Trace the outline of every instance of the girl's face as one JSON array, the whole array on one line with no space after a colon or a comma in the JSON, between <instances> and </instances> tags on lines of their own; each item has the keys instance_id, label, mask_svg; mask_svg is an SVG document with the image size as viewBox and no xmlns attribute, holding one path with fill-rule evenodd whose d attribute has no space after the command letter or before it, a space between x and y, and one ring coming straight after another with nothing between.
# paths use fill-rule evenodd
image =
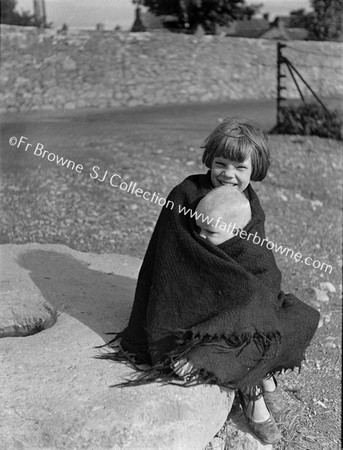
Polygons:
<instances>
[{"instance_id":1,"label":"girl's face","mask_svg":"<svg viewBox=\"0 0 343 450\"><path fill-rule=\"evenodd\" d=\"M223 185L230 185L234 187L240 191L244 191L249 184L252 171L251 157L249 156L245 161L240 163L223 157L214 157L211 167L211 181L214 187L219 187Z\"/></svg>"}]
</instances>

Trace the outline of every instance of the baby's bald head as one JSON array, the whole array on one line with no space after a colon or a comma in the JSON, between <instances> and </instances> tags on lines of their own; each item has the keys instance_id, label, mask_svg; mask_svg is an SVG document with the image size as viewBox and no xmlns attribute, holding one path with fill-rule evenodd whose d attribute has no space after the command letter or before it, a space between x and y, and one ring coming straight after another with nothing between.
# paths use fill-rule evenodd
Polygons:
<instances>
[{"instance_id":1,"label":"baby's bald head","mask_svg":"<svg viewBox=\"0 0 343 450\"><path fill-rule=\"evenodd\" d=\"M204 197L200 201L196 209L198 219L196 222L200 230L199 235L207 239L215 245L219 245L237 234L233 233L234 228L238 228L242 229L248 224L251 219L251 214L250 203L243 193L230 186L221 186L211 191Z\"/></svg>"}]
</instances>

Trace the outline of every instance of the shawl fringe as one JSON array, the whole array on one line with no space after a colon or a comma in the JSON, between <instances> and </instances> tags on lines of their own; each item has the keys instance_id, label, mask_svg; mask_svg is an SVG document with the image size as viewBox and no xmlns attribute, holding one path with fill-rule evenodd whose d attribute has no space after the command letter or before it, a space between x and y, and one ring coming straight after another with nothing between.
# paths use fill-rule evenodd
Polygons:
<instances>
[{"instance_id":1,"label":"shawl fringe","mask_svg":"<svg viewBox=\"0 0 343 450\"><path fill-rule=\"evenodd\" d=\"M126 364L138 371L135 378L127 379L111 387L128 387L137 386L153 382L159 382L163 384L175 384L179 386L186 387L202 384L213 384L232 389L257 386L255 381L249 382L249 378L254 378L255 373L277 354L281 341L281 334L278 332L263 334L257 331L253 334L246 333L239 336L233 335L227 336L223 334L210 335L206 334L202 337L199 333L195 334L188 330L179 329L177 332L176 347L167 354L162 360L147 368L143 368L137 361L137 354L125 350L122 333L110 333L116 335L110 342L96 348L112 347L113 351L98 355L97 359L105 359ZM217 353L235 352L237 357L251 342L254 342L260 353L259 361L251 367L247 367L247 376L238 381L227 384L213 373L203 368L199 369L195 367L189 372L185 378L177 377L173 370L174 363L182 359L186 359L190 352L200 346L212 346ZM270 376L275 374L270 372Z\"/></svg>"}]
</instances>

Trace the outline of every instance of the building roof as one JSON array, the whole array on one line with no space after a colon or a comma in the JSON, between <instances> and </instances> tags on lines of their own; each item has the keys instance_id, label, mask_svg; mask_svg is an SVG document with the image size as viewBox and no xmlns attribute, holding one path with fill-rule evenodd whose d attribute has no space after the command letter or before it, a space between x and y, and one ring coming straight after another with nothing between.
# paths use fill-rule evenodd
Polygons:
<instances>
[{"instance_id":1,"label":"building roof","mask_svg":"<svg viewBox=\"0 0 343 450\"><path fill-rule=\"evenodd\" d=\"M305 26L306 16L299 16L290 14L289 16L277 16L275 20L282 20L283 23L286 28L302 28L302 30Z\"/></svg>"},{"instance_id":2,"label":"building roof","mask_svg":"<svg viewBox=\"0 0 343 450\"><path fill-rule=\"evenodd\" d=\"M252 38L258 38L263 33L268 30L270 26L268 21L264 18L253 18L249 19L240 20L233 22L228 26L227 31L227 36L241 37Z\"/></svg>"},{"instance_id":3,"label":"building roof","mask_svg":"<svg viewBox=\"0 0 343 450\"><path fill-rule=\"evenodd\" d=\"M303 28L288 28L287 24L291 24L290 18L287 16L279 16L270 24L266 18L253 17L249 19L245 19L232 22L226 26L218 26L218 30L219 34L223 33L231 37L256 38L294 40L303 40L307 38L308 32ZM176 17L172 16L157 16L148 11L141 13L141 20L147 31L160 30L168 31L167 30L164 25L165 22L171 22L176 20Z\"/></svg>"},{"instance_id":4,"label":"building roof","mask_svg":"<svg viewBox=\"0 0 343 450\"><path fill-rule=\"evenodd\" d=\"M142 21L147 30L158 30L165 29L164 24L166 22L172 22L177 20L175 16L169 15L163 15L157 16L148 11L142 13L141 16Z\"/></svg>"},{"instance_id":5,"label":"building roof","mask_svg":"<svg viewBox=\"0 0 343 450\"><path fill-rule=\"evenodd\" d=\"M308 31L303 28L289 28L285 26L285 22L282 17L278 17L271 25L269 29L261 34L259 37L266 39L272 39L295 40L305 40L308 36Z\"/></svg>"},{"instance_id":6,"label":"building roof","mask_svg":"<svg viewBox=\"0 0 343 450\"><path fill-rule=\"evenodd\" d=\"M306 40L308 37L308 30L307 30L304 28L287 28L286 31L288 35L290 40Z\"/></svg>"}]
</instances>

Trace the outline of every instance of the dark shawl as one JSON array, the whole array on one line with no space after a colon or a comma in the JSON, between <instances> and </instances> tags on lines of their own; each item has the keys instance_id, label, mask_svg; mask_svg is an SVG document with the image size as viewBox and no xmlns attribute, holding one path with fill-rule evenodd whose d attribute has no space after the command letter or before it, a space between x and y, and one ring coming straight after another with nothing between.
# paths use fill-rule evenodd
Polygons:
<instances>
[{"instance_id":1,"label":"dark shawl","mask_svg":"<svg viewBox=\"0 0 343 450\"><path fill-rule=\"evenodd\" d=\"M115 339L120 338L121 347L111 357L118 360L128 358L135 362L153 364L149 379L168 374L173 375L169 365L172 361L184 356L188 357L194 365L194 372L202 382L216 383L234 388L255 385L268 373L299 367L304 356L304 352L314 333L318 322L318 313L295 297L286 296L280 291L281 277L272 252L267 248L237 236L216 247L198 235L194 220L180 211L182 207L194 211L199 200L213 188L209 174L189 177L172 190L168 198L174 205L168 202L162 210L151 239L139 274L133 307L128 325ZM257 234L262 240L265 236L264 225L265 216L255 192L249 185L245 192L250 202L253 218L244 230L248 233ZM299 330L299 319L302 323Z\"/></svg>"}]
</instances>

